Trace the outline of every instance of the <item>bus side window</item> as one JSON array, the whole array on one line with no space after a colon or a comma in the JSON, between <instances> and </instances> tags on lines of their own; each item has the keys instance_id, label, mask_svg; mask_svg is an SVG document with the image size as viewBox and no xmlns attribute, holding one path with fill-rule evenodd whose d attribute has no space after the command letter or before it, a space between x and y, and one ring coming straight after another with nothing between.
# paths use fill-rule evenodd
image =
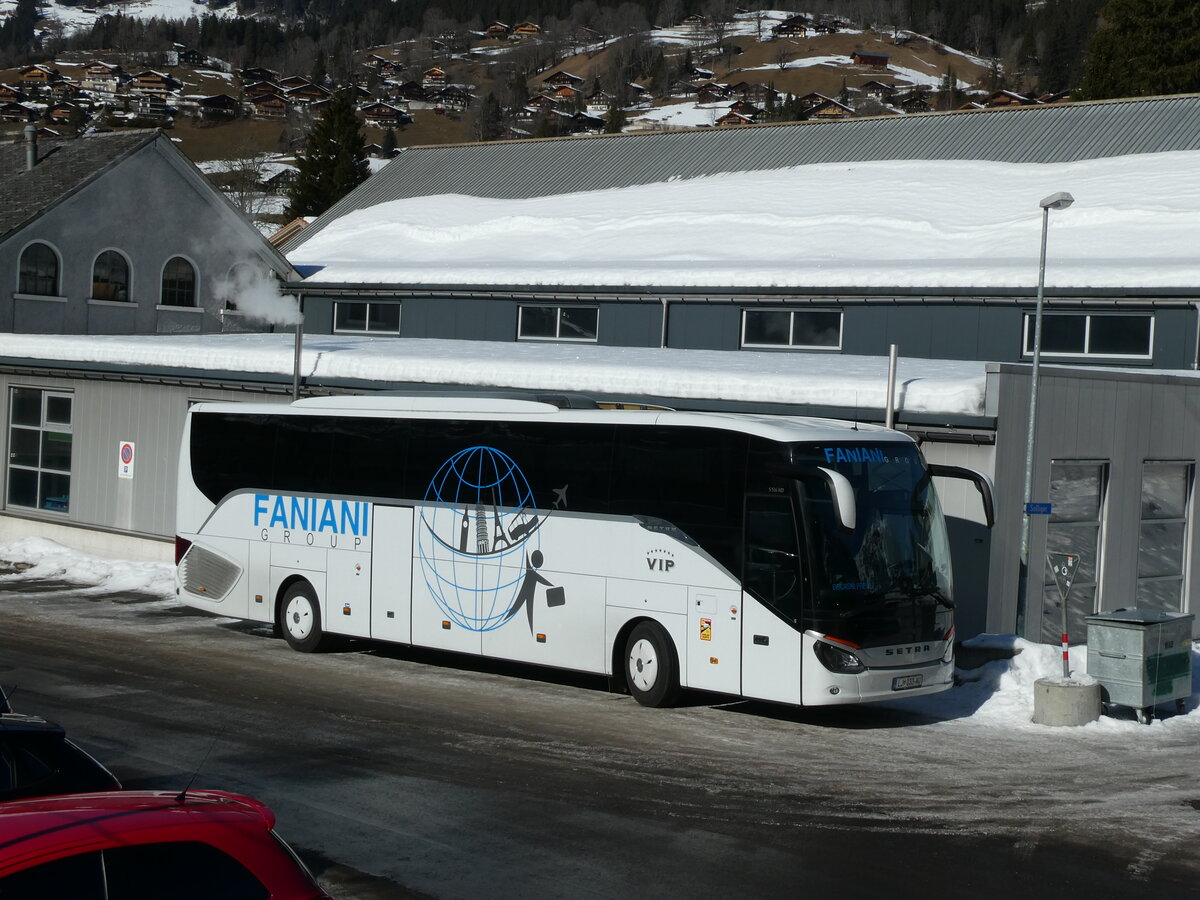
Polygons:
<instances>
[{"instance_id":1,"label":"bus side window","mask_svg":"<svg viewBox=\"0 0 1200 900\"><path fill-rule=\"evenodd\" d=\"M749 592L772 607L785 618L793 622L799 621L801 608L802 574L793 505L788 497L769 495L748 495L746 502L745 533L746 548L744 585Z\"/></svg>"}]
</instances>

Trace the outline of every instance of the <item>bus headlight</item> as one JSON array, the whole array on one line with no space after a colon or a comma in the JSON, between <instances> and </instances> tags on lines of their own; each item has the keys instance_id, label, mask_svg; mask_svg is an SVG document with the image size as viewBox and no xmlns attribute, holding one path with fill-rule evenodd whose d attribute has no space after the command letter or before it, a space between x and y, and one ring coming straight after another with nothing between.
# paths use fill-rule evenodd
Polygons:
<instances>
[{"instance_id":1,"label":"bus headlight","mask_svg":"<svg viewBox=\"0 0 1200 900\"><path fill-rule=\"evenodd\" d=\"M850 651L826 642L819 641L814 644L815 654L824 667L832 672L843 674L854 674L864 671L865 667L858 657Z\"/></svg>"}]
</instances>

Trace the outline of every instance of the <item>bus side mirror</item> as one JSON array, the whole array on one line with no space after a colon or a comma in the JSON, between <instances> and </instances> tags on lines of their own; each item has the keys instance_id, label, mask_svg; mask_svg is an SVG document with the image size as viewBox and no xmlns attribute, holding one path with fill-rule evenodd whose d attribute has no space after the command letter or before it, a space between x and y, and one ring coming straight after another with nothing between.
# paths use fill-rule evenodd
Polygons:
<instances>
[{"instance_id":1,"label":"bus side mirror","mask_svg":"<svg viewBox=\"0 0 1200 900\"><path fill-rule=\"evenodd\" d=\"M992 528L995 521L993 491L990 479L982 473L962 467L939 464L927 464L927 468L931 476L969 480L974 483L981 496L987 527Z\"/></svg>"},{"instance_id":2,"label":"bus side mirror","mask_svg":"<svg viewBox=\"0 0 1200 900\"><path fill-rule=\"evenodd\" d=\"M818 466L818 471L824 476L829 485L834 504L839 525L845 530L854 531L856 527L856 500L853 485L845 476L834 470Z\"/></svg>"}]
</instances>

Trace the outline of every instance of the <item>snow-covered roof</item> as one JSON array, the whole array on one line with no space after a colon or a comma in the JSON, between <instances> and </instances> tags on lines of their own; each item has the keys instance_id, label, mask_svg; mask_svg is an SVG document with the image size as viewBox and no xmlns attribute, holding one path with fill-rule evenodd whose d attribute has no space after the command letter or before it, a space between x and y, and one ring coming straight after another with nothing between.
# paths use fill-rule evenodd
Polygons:
<instances>
[{"instance_id":1,"label":"snow-covered roof","mask_svg":"<svg viewBox=\"0 0 1200 900\"><path fill-rule=\"evenodd\" d=\"M1200 287L1200 149L1059 163L1010 163L975 160L917 160L833 163L744 172L525 199L503 199L448 195L394 200L344 213L287 255L293 265L321 267L308 282L350 284L650 286L712 288L962 288L975 290L1029 288L1037 284L1043 197L1062 190L1075 196L1074 207L1050 214L1046 286L1083 289Z\"/></svg>"},{"instance_id":2,"label":"snow-covered roof","mask_svg":"<svg viewBox=\"0 0 1200 900\"><path fill-rule=\"evenodd\" d=\"M310 383L345 381L576 392L613 397L650 397L869 410L885 408L888 358L844 355L610 347L588 345L357 337L342 334L304 336L301 375ZM189 371L288 376L293 372L294 338L289 334L88 336L6 334L1 357L94 366L178 370L183 359ZM897 409L908 413L971 417L985 416L986 363L905 358L899 362L898 381L904 384Z\"/></svg>"}]
</instances>

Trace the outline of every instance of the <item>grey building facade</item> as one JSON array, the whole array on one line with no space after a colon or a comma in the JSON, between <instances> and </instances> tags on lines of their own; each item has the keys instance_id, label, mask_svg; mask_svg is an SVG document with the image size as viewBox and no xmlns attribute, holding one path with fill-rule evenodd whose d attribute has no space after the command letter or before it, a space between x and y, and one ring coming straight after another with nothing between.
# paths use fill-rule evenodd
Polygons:
<instances>
[{"instance_id":1,"label":"grey building facade","mask_svg":"<svg viewBox=\"0 0 1200 900\"><path fill-rule=\"evenodd\" d=\"M92 135L69 141L32 141L0 148L0 332L75 334L209 333L227 331L262 330L236 309L238 286L266 279L286 280L295 274L285 260L162 133L141 131Z\"/></svg>"},{"instance_id":2,"label":"grey building facade","mask_svg":"<svg viewBox=\"0 0 1200 900\"><path fill-rule=\"evenodd\" d=\"M778 289L610 288L579 284L544 286L331 283L301 265L305 279L288 286L303 298L307 331L482 340L581 340L603 345L695 349L762 349L883 356L894 343L906 357L1022 362L1030 360L1036 288L845 286ZM971 160L1017 163L1053 163L1200 149L1200 94L1168 97L746 127L410 148L284 245L284 252L302 260L304 244L348 214L393 200L451 194L504 199L523 199L647 184L730 172L765 171L803 165L888 160ZM1046 293L1048 323L1056 337L1042 346L1048 361L1163 369L1195 369L1200 355L1200 285L1158 290L1133 284L1117 288L1049 288ZM797 247L796 269L804 271L804 248Z\"/></svg>"}]
</instances>

